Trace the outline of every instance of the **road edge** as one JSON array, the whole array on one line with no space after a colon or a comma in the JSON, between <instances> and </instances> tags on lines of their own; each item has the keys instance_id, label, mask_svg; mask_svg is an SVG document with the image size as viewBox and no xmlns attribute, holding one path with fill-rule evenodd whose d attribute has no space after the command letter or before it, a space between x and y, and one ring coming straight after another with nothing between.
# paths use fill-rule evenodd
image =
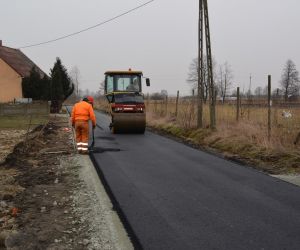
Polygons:
<instances>
[{"instance_id":1,"label":"road edge","mask_svg":"<svg viewBox=\"0 0 300 250\"><path fill-rule=\"evenodd\" d=\"M101 169L94 156L94 154L90 153L90 158L93 164L102 184L113 206L113 208L116 212L118 214L119 218L123 225L133 245L134 249L143 249L143 248L139 240L129 222L125 214L122 210L119 203L113 193Z\"/></svg>"},{"instance_id":2,"label":"road edge","mask_svg":"<svg viewBox=\"0 0 300 250\"><path fill-rule=\"evenodd\" d=\"M264 171L258 169L253 166L242 161L234 158L224 156L224 155L211 148L200 146L202 145L196 145L182 139L173 135L152 127L151 126L147 126L146 131L169 139L185 145L196 150L209 154L222 159L242 166L252 170L271 177L289 184L300 187L300 175L287 175L289 174L283 175L285 174L278 175L270 174Z\"/></svg>"}]
</instances>

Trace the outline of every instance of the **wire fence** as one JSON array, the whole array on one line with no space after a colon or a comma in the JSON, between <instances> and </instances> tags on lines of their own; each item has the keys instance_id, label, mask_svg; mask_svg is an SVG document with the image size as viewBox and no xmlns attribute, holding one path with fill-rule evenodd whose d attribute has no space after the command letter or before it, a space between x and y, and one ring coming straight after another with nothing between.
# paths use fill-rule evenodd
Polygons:
<instances>
[{"instance_id":1,"label":"wire fence","mask_svg":"<svg viewBox=\"0 0 300 250\"><path fill-rule=\"evenodd\" d=\"M217 101L216 106L216 129L225 133L241 135L251 139L253 143L264 144L271 143L273 147L293 147L295 142L300 143L300 101L290 102L285 102L280 98L273 98L271 103L269 116L268 97L252 98L240 97L239 103L235 100ZM184 97L166 97L160 100L152 100L149 95L145 97L145 102L147 118L147 123L151 125L157 122L172 126L177 126L186 130L192 130L197 129L197 100L196 96ZM209 128L210 124L209 107L207 102L203 107L203 120L204 128ZM104 96L96 102L96 106L102 110L109 112L110 106Z\"/></svg>"},{"instance_id":2,"label":"wire fence","mask_svg":"<svg viewBox=\"0 0 300 250\"><path fill-rule=\"evenodd\" d=\"M300 140L300 102L293 102L287 103L280 99L273 99L270 108L270 119L269 116L269 108L267 98L240 98L239 104L236 100L225 101L224 103L217 101L216 106L216 123L217 129L236 129L238 126L246 128L252 131L253 135L267 137L269 132L272 139L283 145L292 144ZM148 119L164 118L166 122L172 123L185 129L197 129L197 101L196 97L170 98L167 97L162 100L154 100L146 99L146 109L149 114ZM203 112L203 121L204 127L209 128L209 105L204 103ZM270 132L269 130L268 126L270 126ZM243 131L247 133L250 131Z\"/></svg>"}]
</instances>

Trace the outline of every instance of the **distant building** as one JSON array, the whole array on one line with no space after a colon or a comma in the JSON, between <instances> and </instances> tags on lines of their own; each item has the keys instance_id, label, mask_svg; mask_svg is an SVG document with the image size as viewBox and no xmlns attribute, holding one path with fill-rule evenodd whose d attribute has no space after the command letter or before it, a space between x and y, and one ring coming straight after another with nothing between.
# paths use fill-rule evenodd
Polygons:
<instances>
[{"instance_id":1,"label":"distant building","mask_svg":"<svg viewBox=\"0 0 300 250\"><path fill-rule=\"evenodd\" d=\"M0 39L0 103L7 102L11 102L19 98L23 98L22 87L22 78L29 76L31 70L34 66L40 74L42 78L46 74L24 54L19 49L15 49L3 46Z\"/></svg>"}]
</instances>

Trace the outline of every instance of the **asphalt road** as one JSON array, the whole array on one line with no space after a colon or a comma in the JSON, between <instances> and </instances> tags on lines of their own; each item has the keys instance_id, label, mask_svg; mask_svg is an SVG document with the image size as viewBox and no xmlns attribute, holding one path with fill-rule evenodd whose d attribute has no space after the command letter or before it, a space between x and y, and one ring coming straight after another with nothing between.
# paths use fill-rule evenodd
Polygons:
<instances>
[{"instance_id":1,"label":"asphalt road","mask_svg":"<svg viewBox=\"0 0 300 250\"><path fill-rule=\"evenodd\" d=\"M148 132L143 135L112 135L108 128L109 121L106 115L97 112L97 121L100 126L95 131L96 147L103 149L102 153L94 153L92 157L101 171L109 188L140 244L145 249L166 249L170 250L199 249L300 249L300 188L254 170L194 149L164 137Z\"/></svg>"}]
</instances>

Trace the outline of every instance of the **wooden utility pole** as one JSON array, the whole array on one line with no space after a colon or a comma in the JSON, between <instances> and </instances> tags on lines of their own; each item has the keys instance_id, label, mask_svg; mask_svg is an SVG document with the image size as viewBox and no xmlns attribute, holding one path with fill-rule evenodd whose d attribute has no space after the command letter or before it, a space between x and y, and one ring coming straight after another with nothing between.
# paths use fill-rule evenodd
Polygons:
<instances>
[{"instance_id":1,"label":"wooden utility pole","mask_svg":"<svg viewBox=\"0 0 300 250\"><path fill-rule=\"evenodd\" d=\"M198 103L197 124L197 128L202 128L203 126L203 97L204 93L203 70L203 0L199 0L199 13L198 34Z\"/></svg>"}]
</instances>

